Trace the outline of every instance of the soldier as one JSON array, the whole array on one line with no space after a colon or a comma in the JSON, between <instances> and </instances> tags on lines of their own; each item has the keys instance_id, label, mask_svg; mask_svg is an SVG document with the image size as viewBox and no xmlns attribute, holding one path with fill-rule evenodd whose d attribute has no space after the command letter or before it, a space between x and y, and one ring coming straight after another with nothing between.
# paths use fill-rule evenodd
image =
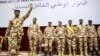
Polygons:
<instances>
[{"instance_id":1,"label":"soldier","mask_svg":"<svg viewBox=\"0 0 100 56\"><path fill-rule=\"evenodd\" d=\"M79 25L77 26L78 28L78 34L79 46L81 55L83 55L83 49L82 46L83 48L83 43L84 43L85 55L87 56L87 36L86 27L87 26L83 25L83 19L79 19Z\"/></svg>"},{"instance_id":2,"label":"soldier","mask_svg":"<svg viewBox=\"0 0 100 56\"><path fill-rule=\"evenodd\" d=\"M37 46L39 37L40 32L41 34L40 26L36 23L37 19L35 18L33 18L33 23L29 26L28 31L29 44L31 53L31 56L36 56L37 52L36 54L37 50L36 52L37 48L36 50Z\"/></svg>"},{"instance_id":3,"label":"soldier","mask_svg":"<svg viewBox=\"0 0 100 56\"><path fill-rule=\"evenodd\" d=\"M46 27L44 31L45 43L46 47L45 45L45 51L49 53L51 56L52 54L52 45L55 35L55 30L53 26L52 27L52 22L48 22L48 26ZM48 47L49 47L49 48L48 49ZM46 53L46 55L47 55L47 54Z\"/></svg>"},{"instance_id":4,"label":"soldier","mask_svg":"<svg viewBox=\"0 0 100 56\"><path fill-rule=\"evenodd\" d=\"M11 54L15 53L15 56L17 56L20 46L19 46L21 42L21 40L23 33L23 26L22 28L23 23L26 19L26 17L27 19L30 14L32 10L32 4L30 4L29 8L30 6L30 8L26 14L22 17L19 17L20 13L20 10L14 10L15 16L13 20L11 20L11 24L8 24L12 26L8 27L10 30L7 30L8 33L5 35L9 35L8 39L9 49L9 55L12 56L14 56ZM9 32L10 32L10 33L9 34Z\"/></svg>"},{"instance_id":5,"label":"soldier","mask_svg":"<svg viewBox=\"0 0 100 56\"><path fill-rule=\"evenodd\" d=\"M71 49L71 45L73 49L73 55L75 55L76 43L76 39L74 26L72 24L72 20L68 20L68 25L66 26L67 32L67 37L68 39L67 40L68 42L69 54L72 55L71 53L72 53Z\"/></svg>"},{"instance_id":6,"label":"soldier","mask_svg":"<svg viewBox=\"0 0 100 56\"><path fill-rule=\"evenodd\" d=\"M63 26L61 21L58 21L58 26L56 28L56 34L58 46L58 54L59 56L63 56L64 54L65 42L65 36L66 34L65 27Z\"/></svg>"},{"instance_id":7,"label":"soldier","mask_svg":"<svg viewBox=\"0 0 100 56\"><path fill-rule=\"evenodd\" d=\"M93 49L93 45L95 48L96 52L98 52L98 46L97 33L95 27L92 23L92 20L88 20L87 30L88 34L89 46L90 52L92 53L89 53L93 55L94 54Z\"/></svg>"}]
</instances>

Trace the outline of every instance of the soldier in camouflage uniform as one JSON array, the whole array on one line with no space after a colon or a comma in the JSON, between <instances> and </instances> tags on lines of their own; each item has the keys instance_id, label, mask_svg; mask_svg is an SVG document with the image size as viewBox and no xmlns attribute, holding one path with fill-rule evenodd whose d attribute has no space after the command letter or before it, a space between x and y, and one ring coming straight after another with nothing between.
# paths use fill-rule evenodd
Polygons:
<instances>
[{"instance_id":1,"label":"soldier in camouflage uniform","mask_svg":"<svg viewBox=\"0 0 100 56\"><path fill-rule=\"evenodd\" d=\"M98 52L98 46L97 33L95 27L92 23L92 20L88 20L87 30L89 43L89 47L91 54L94 54L93 49L93 45L95 48L96 52Z\"/></svg>"},{"instance_id":2,"label":"soldier in camouflage uniform","mask_svg":"<svg viewBox=\"0 0 100 56\"><path fill-rule=\"evenodd\" d=\"M16 56L17 56L19 50L19 46L21 42L21 40L23 33L23 26L22 28L23 23L26 19L26 17L27 19L30 14L32 10L32 4L30 4L30 8L26 14L22 17L19 17L20 13L20 11L18 10L13 11L15 12L15 16L13 20L11 20L11 24L8 25L12 25L8 27L9 29L8 31L7 29L7 34L5 35L9 35L8 39L9 49L8 47L9 51L9 55L12 56L13 56L14 53L15 55Z\"/></svg>"},{"instance_id":3,"label":"soldier in camouflage uniform","mask_svg":"<svg viewBox=\"0 0 100 56\"><path fill-rule=\"evenodd\" d=\"M83 55L83 43L84 43L85 55L87 55L87 36L86 27L87 26L83 25L83 19L79 19L79 25L77 26L78 28L78 38L79 42L80 54Z\"/></svg>"},{"instance_id":4,"label":"soldier in camouflage uniform","mask_svg":"<svg viewBox=\"0 0 100 56\"><path fill-rule=\"evenodd\" d=\"M39 35L41 32L40 27L36 22L37 19L35 18L33 18L33 23L29 26L28 31L28 36L29 40L30 52L31 50L30 54L31 52L30 56L36 56L37 52L36 54L37 50L36 52L37 48L38 41L40 36Z\"/></svg>"},{"instance_id":5,"label":"soldier in camouflage uniform","mask_svg":"<svg viewBox=\"0 0 100 56\"><path fill-rule=\"evenodd\" d=\"M48 26L46 27L44 31L45 43L45 51L49 53L51 56L52 54L51 55L52 50L52 45L55 35L55 29L52 25L52 22L48 22ZM49 48L48 49L48 47L49 47ZM46 55L47 55L47 54L46 53Z\"/></svg>"},{"instance_id":6,"label":"soldier in camouflage uniform","mask_svg":"<svg viewBox=\"0 0 100 56\"><path fill-rule=\"evenodd\" d=\"M64 25L63 27L61 20L60 22L59 20L58 25L56 28L56 34L58 46L57 49L58 47L58 54L59 56L63 56L64 54L65 43L65 39L66 31Z\"/></svg>"},{"instance_id":7,"label":"soldier in camouflage uniform","mask_svg":"<svg viewBox=\"0 0 100 56\"><path fill-rule=\"evenodd\" d=\"M72 55L71 46L72 46L73 51L73 55L75 55L76 43L76 36L74 26L72 24L72 20L68 20L68 25L66 26L67 32L67 38L69 51L69 55Z\"/></svg>"}]
</instances>

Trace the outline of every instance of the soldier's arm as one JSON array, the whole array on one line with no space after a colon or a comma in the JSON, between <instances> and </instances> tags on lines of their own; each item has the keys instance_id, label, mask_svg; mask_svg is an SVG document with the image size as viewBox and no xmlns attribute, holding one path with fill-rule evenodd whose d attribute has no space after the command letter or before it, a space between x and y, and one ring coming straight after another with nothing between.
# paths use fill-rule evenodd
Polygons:
<instances>
[{"instance_id":1,"label":"soldier's arm","mask_svg":"<svg viewBox=\"0 0 100 56\"><path fill-rule=\"evenodd\" d=\"M58 27L56 27L55 32L58 33Z\"/></svg>"},{"instance_id":2,"label":"soldier's arm","mask_svg":"<svg viewBox=\"0 0 100 56\"><path fill-rule=\"evenodd\" d=\"M29 25L27 33L29 38L30 34L30 31L31 33L30 29L31 31L31 25Z\"/></svg>"},{"instance_id":3,"label":"soldier's arm","mask_svg":"<svg viewBox=\"0 0 100 56\"><path fill-rule=\"evenodd\" d=\"M46 27L44 31L44 37L46 34Z\"/></svg>"},{"instance_id":4,"label":"soldier's arm","mask_svg":"<svg viewBox=\"0 0 100 56\"><path fill-rule=\"evenodd\" d=\"M38 32L40 40L42 36L42 39L44 37L39 25L38 26Z\"/></svg>"},{"instance_id":5,"label":"soldier's arm","mask_svg":"<svg viewBox=\"0 0 100 56\"><path fill-rule=\"evenodd\" d=\"M93 32L95 37L97 37L98 33L97 35L97 31L95 27L96 26L93 26L94 30L94 32Z\"/></svg>"},{"instance_id":6,"label":"soldier's arm","mask_svg":"<svg viewBox=\"0 0 100 56\"><path fill-rule=\"evenodd\" d=\"M58 31L57 26L55 30L56 38L58 34L56 33L58 33L57 29Z\"/></svg>"},{"instance_id":7,"label":"soldier's arm","mask_svg":"<svg viewBox=\"0 0 100 56\"><path fill-rule=\"evenodd\" d=\"M90 31L89 30L87 24L86 27L86 32Z\"/></svg>"},{"instance_id":8,"label":"soldier's arm","mask_svg":"<svg viewBox=\"0 0 100 56\"><path fill-rule=\"evenodd\" d=\"M6 31L4 39L7 39L8 34L9 35L11 28L13 24L11 20L10 21L8 27Z\"/></svg>"},{"instance_id":9,"label":"soldier's arm","mask_svg":"<svg viewBox=\"0 0 100 56\"><path fill-rule=\"evenodd\" d=\"M66 28L64 26L63 30L64 28L64 33L66 36Z\"/></svg>"},{"instance_id":10,"label":"soldier's arm","mask_svg":"<svg viewBox=\"0 0 100 56\"><path fill-rule=\"evenodd\" d=\"M86 35L88 38L89 34L89 30L87 24L86 26Z\"/></svg>"},{"instance_id":11,"label":"soldier's arm","mask_svg":"<svg viewBox=\"0 0 100 56\"><path fill-rule=\"evenodd\" d=\"M64 32L65 30L65 37L67 37L68 32L66 28L65 28Z\"/></svg>"},{"instance_id":12,"label":"soldier's arm","mask_svg":"<svg viewBox=\"0 0 100 56\"><path fill-rule=\"evenodd\" d=\"M79 32L80 28L79 25L77 25L77 29Z\"/></svg>"},{"instance_id":13,"label":"soldier's arm","mask_svg":"<svg viewBox=\"0 0 100 56\"><path fill-rule=\"evenodd\" d=\"M100 36L100 25L97 30L98 34L99 38Z\"/></svg>"},{"instance_id":14,"label":"soldier's arm","mask_svg":"<svg viewBox=\"0 0 100 56\"><path fill-rule=\"evenodd\" d=\"M10 30L13 24L13 21L11 19L10 21L7 29Z\"/></svg>"},{"instance_id":15,"label":"soldier's arm","mask_svg":"<svg viewBox=\"0 0 100 56\"><path fill-rule=\"evenodd\" d=\"M56 30L57 29L53 28L54 32L53 30L54 36L55 38L56 36Z\"/></svg>"},{"instance_id":16,"label":"soldier's arm","mask_svg":"<svg viewBox=\"0 0 100 56\"><path fill-rule=\"evenodd\" d=\"M94 31L96 31L95 25L94 27L93 25Z\"/></svg>"},{"instance_id":17,"label":"soldier's arm","mask_svg":"<svg viewBox=\"0 0 100 56\"><path fill-rule=\"evenodd\" d=\"M40 33L41 29L40 31L40 26L38 24L38 33Z\"/></svg>"},{"instance_id":18,"label":"soldier's arm","mask_svg":"<svg viewBox=\"0 0 100 56\"><path fill-rule=\"evenodd\" d=\"M27 13L23 16L23 21L27 19L29 16L32 10L32 4L30 4L29 7L30 8Z\"/></svg>"}]
</instances>

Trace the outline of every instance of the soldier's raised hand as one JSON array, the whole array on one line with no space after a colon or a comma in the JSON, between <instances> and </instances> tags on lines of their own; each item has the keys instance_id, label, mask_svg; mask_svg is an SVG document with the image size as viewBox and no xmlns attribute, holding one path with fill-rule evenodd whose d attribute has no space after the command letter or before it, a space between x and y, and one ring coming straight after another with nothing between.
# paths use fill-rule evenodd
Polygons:
<instances>
[{"instance_id":1,"label":"soldier's raised hand","mask_svg":"<svg viewBox=\"0 0 100 56\"><path fill-rule=\"evenodd\" d=\"M33 9L31 8L33 8L33 4L31 4L33 3L29 4L29 8Z\"/></svg>"}]
</instances>

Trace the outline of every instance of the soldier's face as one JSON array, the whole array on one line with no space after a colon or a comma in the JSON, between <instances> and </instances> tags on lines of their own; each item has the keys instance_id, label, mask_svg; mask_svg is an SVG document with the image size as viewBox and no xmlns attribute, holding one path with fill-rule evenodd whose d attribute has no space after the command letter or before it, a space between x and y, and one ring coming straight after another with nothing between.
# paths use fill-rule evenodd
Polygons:
<instances>
[{"instance_id":1,"label":"soldier's face","mask_svg":"<svg viewBox=\"0 0 100 56\"><path fill-rule=\"evenodd\" d=\"M70 20L67 22L71 25L72 24L72 20Z\"/></svg>"},{"instance_id":2,"label":"soldier's face","mask_svg":"<svg viewBox=\"0 0 100 56\"><path fill-rule=\"evenodd\" d=\"M58 25L61 26L62 24L62 22L58 22Z\"/></svg>"},{"instance_id":3,"label":"soldier's face","mask_svg":"<svg viewBox=\"0 0 100 56\"><path fill-rule=\"evenodd\" d=\"M51 26L53 24L50 22L49 21L48 26Z\"/></svg>"},{"instance_id":4,"label":"soldier's face","mask_svg":"<svg viewBox=\"0 0 100 56\"><path fill-rule=\"evenodd\" d=\"M33 23L36 23L36 19L33 19Z\"/></svg>"},{"instance_id":5,"label":"soldier's face","mask_svg":"<svg viewBox=\"0 0 100 56\"><path fill-rule=\"evenodd\" d=\"M20 13L21 12L15 11L15 17L19 17Z\"/></svg>"},{"instance_id":6,"label":"soldier's face","mask_svg":"<svg viewBox=\"0 0 100 56\"><path fill-rule=\"evenodd\" d=\"M83 20L80 20L79 23L82 24L83 24Z\"/></svg>"},{"instance_id":7,"label":"soldier's face","mask_svg":"<svg viewBox=\"0 0 100 56\"><path fill-rule=\"evenodd\" d=\"M89 25L92 25L92 22L88 22Z\"/></svg>"}]
</instances>

